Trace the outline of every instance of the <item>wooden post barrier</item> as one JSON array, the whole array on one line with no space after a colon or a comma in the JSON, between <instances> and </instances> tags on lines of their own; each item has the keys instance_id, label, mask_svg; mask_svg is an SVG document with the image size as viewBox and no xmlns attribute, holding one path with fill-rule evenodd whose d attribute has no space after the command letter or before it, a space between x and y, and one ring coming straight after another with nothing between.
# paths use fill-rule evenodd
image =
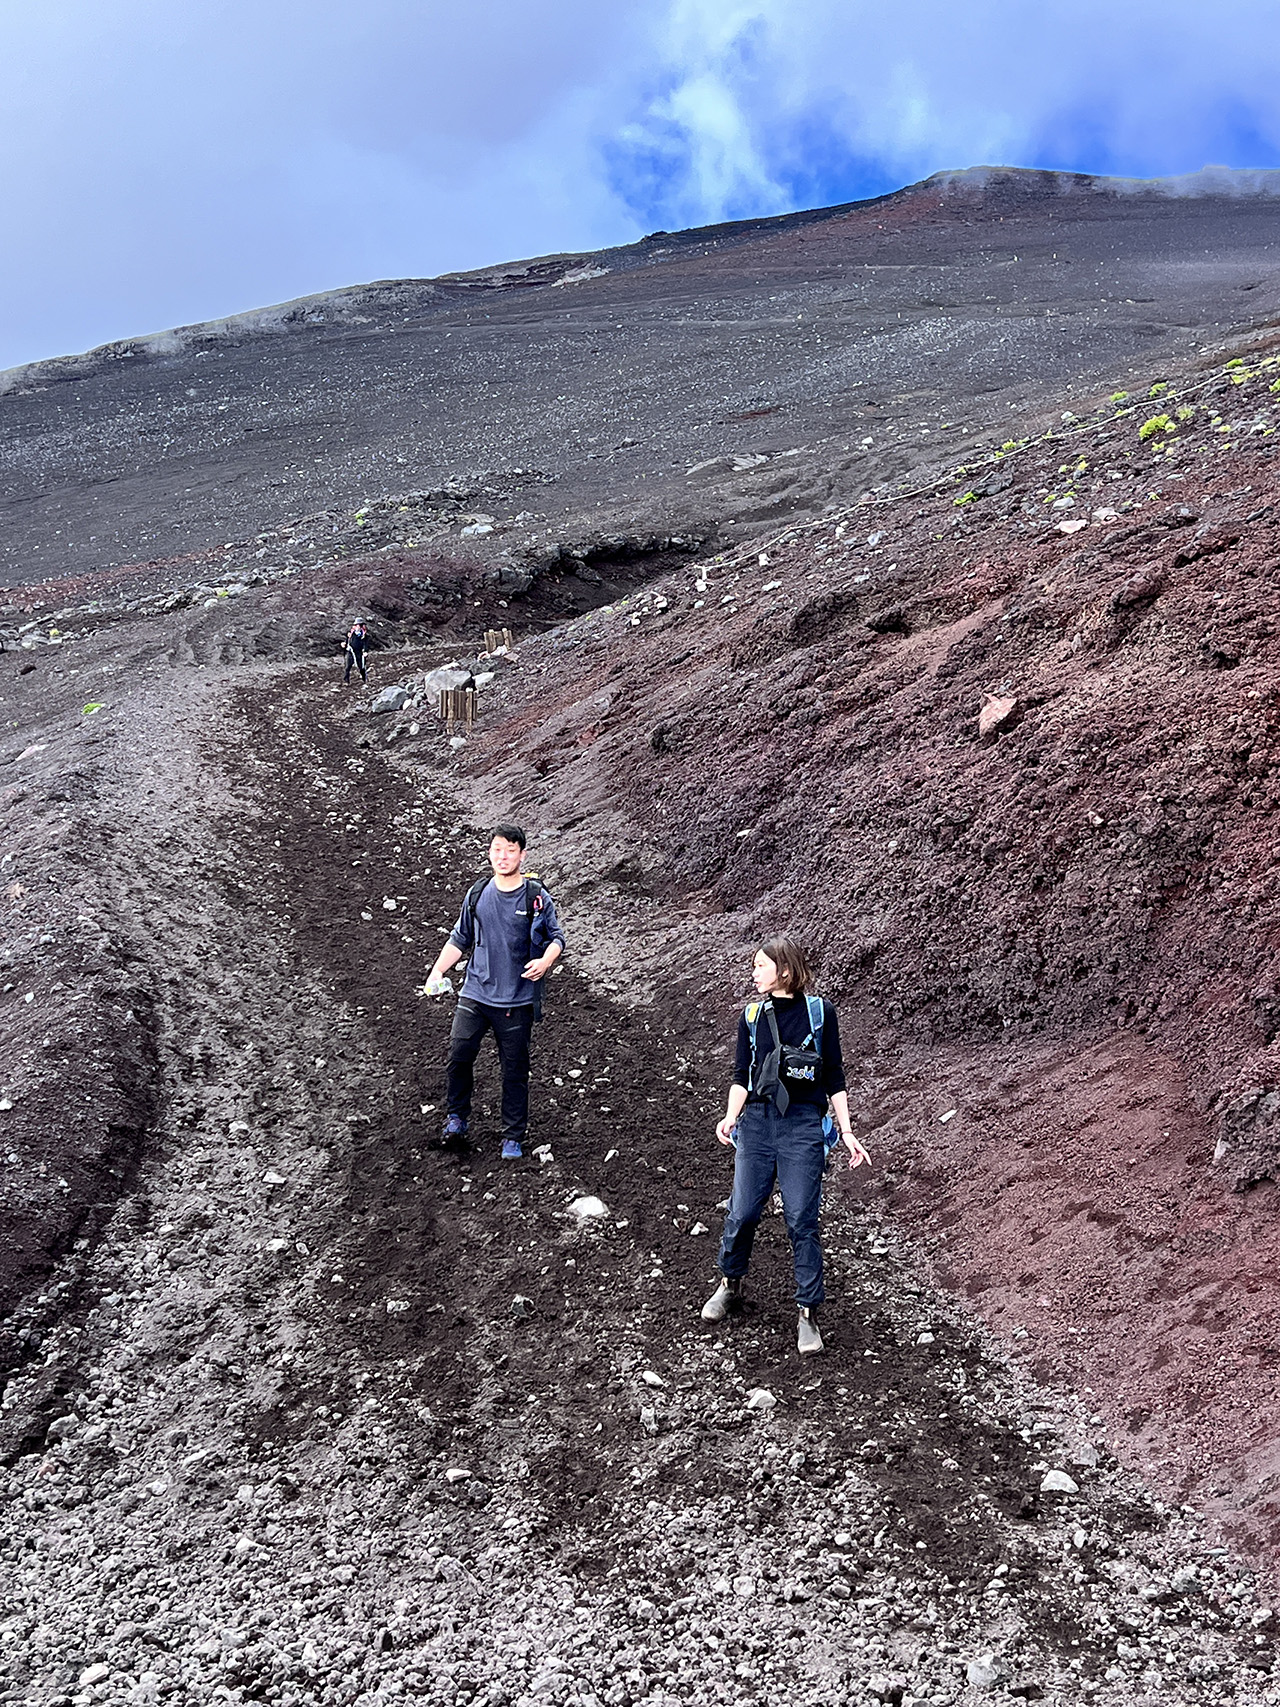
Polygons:
<instances>
[{"instance_id":1,"label":"wooden post barrier","mask_svg":"<svg viewBox=\"0 0 1280 1707\"><path fill-rule=\"evenodd\" d=\"M456 722L464 722L468 728L474 727L477 715L477 697L475 689L454 688L440 690L438 708L440 718L445 721L447 731L451 732Z\"/></svg>"}]
</instances>

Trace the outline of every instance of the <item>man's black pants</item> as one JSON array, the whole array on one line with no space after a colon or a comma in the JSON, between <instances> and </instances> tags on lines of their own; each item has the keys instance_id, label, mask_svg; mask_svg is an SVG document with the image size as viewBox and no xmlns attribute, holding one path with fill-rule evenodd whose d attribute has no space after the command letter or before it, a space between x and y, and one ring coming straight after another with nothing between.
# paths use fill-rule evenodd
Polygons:
<instances>
[{"instance_id":1,"label":"man's black pants","mask_svg":"<svg viewBox=\"0 0 1280 1707\"><path fill-rule=\"evenodd\" d=\"M344 684L349 682L353 665L358 668L362 679L367 683L368 677L363 651L357 652L353 647L347 647L344 677Z\"/></svg>"},{"instance_id":2,"label":"man's black pants","mask_svg":"<svg viewBox=\"0 0 1280 1707\"><path fill-rule=\"evenodd\" d=\"M528 1087L530 1067L530 1041L535 1012L531 1004L499 1009L464 997L459 1000L452 1023L447 1071L447 1113L469 1119L473 1090L474 1064L485 1034L492 1027L499 1055L502 1074L502 1137L522 1143L528 1125Z\"/></svg>"}]
</instances>

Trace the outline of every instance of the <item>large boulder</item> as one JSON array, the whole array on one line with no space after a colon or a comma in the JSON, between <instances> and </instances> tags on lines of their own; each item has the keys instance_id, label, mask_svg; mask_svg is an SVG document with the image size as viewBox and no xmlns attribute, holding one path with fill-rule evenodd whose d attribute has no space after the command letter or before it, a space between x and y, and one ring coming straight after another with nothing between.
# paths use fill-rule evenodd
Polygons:
<instances>
[{"instance_id":1,"label":"large boulder","mask_svg":"<svg viewBox=\"0 0 1280 1707\"><path fill-rule=\"evenodd\" d=\"M400 685L394 685L382 689L375 698L370 708L371 715L381 715L400 711L409 699L408 689Z\"/></svg>"},{"instance_id":2,"label":"large boulder","mask_svg":"<svg viewBox=\"0 0 1280 1707\"><path fill-rule=\"evenodd\" d=\"M455 666L442 666L427 673L424 677L420 691L425 699L431 700L441 692L475 685L472 673L468 670Z\"/></svg>"}]
</instances>

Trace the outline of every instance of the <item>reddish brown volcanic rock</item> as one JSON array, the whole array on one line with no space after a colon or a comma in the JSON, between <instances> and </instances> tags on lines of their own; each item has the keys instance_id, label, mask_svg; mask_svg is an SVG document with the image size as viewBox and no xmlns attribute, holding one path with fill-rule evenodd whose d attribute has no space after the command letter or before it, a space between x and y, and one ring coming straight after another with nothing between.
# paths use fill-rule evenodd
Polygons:
<instances>
[{"instance_id":1,"label":"reddish brown volcanic rock","mask_svg":"<svg viewBox=\"0 0 1280 1707\"><path fill-rule=\"evenodd\" d=\"M1183 1492L1230 1493L1234 1521L1270 1547L1280 1536L1270 1479L1280 1320L1280 1238L1273 1206L1280 1166L1276 871L1280 762L1280 470L1273 447L1275 363L1194 373L1135 410L1066 397L1082 419L996 463L1014 477L995 497L957 505L975 471L928 498L857 509L682 574L662 611L642 598L528 647L513 709L475 754L491 797L565 830L561 860L607 884L597 909L634 908L646 971L680 963L664 917L682 897L717 951L683 976L712 1001L755 937L786 924L820 949L824 988L859 1016L869 1140L891 1170L891 1201L936 1244L938 1268L1052 1372L1095 1390L1129 1447ZM1195 415L1154 451L1139 427L1181 400ZM1022 712L982 738L982 710L1001 700ZM1064 535L1056 519L1103 517Z\"/></svg>"}]
</instances>

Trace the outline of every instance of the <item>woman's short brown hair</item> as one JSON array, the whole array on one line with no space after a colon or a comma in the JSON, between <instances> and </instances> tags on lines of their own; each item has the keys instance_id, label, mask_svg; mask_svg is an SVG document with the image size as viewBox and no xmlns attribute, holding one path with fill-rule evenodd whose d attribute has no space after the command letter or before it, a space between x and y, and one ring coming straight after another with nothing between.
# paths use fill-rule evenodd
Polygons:
<instances>
[{"instance_id":1,"label":"woman's short brown hair","mask_svg":"<svg viewBox=\"0 0 1280 1707\"><path fill-rule=\"evenodd\" d=\"M774 963L778 970L779 980L791 995L798 995L808 990L812 982L813 974L808 956L804 948L792 937L781 935L761 942L756 952L763 954Z\"/></svg>"}]
</instances>

